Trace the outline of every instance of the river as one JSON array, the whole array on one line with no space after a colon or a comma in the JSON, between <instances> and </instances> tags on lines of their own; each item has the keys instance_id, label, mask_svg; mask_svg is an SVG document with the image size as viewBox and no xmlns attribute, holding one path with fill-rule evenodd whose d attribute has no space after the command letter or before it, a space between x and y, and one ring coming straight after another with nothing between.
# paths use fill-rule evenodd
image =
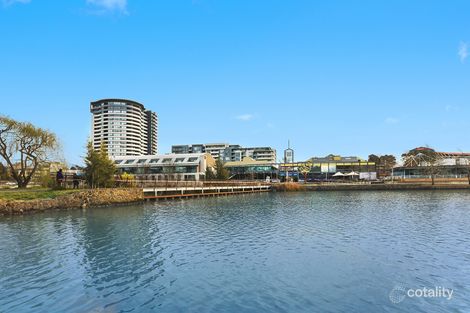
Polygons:
<instances>
[{"instance_id":1,"label":"river","mask_svg":"<svg viewBox=\"0 0 470 313\"><path fill-rule=\"evenodd\" d=\"M147 203L136 205L79 210L0 218L0 312L215 312L470 312L470 193L465 191L341 192L274 193ZM448 294L438 296L438 290L453 291L450 298ZM416 297L425 287L428 292L427 296ZM430 298L429 290L436 290L434 296Z\"/></svg>"}]
</instances>

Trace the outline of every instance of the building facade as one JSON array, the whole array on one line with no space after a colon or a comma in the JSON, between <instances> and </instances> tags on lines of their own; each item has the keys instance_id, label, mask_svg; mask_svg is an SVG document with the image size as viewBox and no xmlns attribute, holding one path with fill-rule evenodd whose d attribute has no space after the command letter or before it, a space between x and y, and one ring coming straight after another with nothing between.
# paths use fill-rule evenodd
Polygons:
<instances>
[{"instance_id":1,"label":"building facade","mask_svg":"<svg viewBox=\"0 0 470 313\"><path fill-rule=\"evenodd\" d=\"M299 179L311 181L321 181L334 179L334 175L339 172L346 174L354 172L358 174L361 177L366 177L376 176L376 163L367 161L355 156L345 157L331 154L325 157L314 157L304 162L288 163L280 164L279 171L279 177L283 180L285 180L287 176L295 179ZM300 168L306 165L310 166L308 174L304 178L304 174L300 173Z\"/></svg>"},{"instance_id":2,"label":"building facade","mask_svg":"<svg viewBox=\"0 0 470 313\"><path fill-rule=\"evenodd\" d=\"M146 109L142 104L131 100L119 99L104 99L96 101L90 103L90 111L92 114L92 142L94 149L98 150L103 143L110 156L128 156L153 155L158 153L158 119L156 113Z\"/></svg>"},{"instance_id":3,"label":"building facade","mask_svg":"<svg viewBox=\"0 0 470 313\"><path fill-rule=\"evenodd\" d=\"M469 178L470 181L470 152L440 152L427 147L418 147L410 151L402 156L404 161L402 166L396 166L393 171L393 178L412 179L417 179L430 178L433 176L437 178Z\"/></svg>"},{"instance_id":4,"label":"building facade","mask_svg":"<svg viewBox=\"0 0 470 313\"><path fill-rule=\"evenodd\" d=\"M266 162L253 159L249 157L245 157L240 161L231 161L224 164L224 166L230 173L231 179L240 180L256 180L277 179L278 175L278 166L270 162Z\"/></svg>"},{"instance_id":5,"label":"building facade","mask_svg":"<svg viewBox=\"0 0 470 313\"><path fill-rule=\"evenodd\" d=\"M226 143L213 143L211 144L202 144L180 145L176 145L172 146L172 153L178 154L183 153L209 153L215 160L220 159L225 162L231 162L240 161L247 157L260 161L271 163L276 163L276 150L270 147L250 147L246 148L239 145L233 145Z\"/></svg>"},{"instance_id":6,"label":"building facade","mask_svg":"<svg viewBox=\"0 0 470 313\"><path fill-rule=\"evenodd\" d=\"M215 161L210 154L202 153L192 153L188 154L173 154L159 155L137 156L126 156L112 157L118 170L119 174L131 174L142 180L163 181L198 181L204 179L207 169L213 170L215 165Z\"/></svg>"},{"instance_id":7,"label":"building facade","mask_svg":"<svg viewBox=\"0 0 470 313\"><path fill-rule=\"evenodd\" d=\"M294 151L290 146L290 140L288 143L288 147L285 151L284 149L284 163L294 163Z\"/></svg>"}]
</instances>

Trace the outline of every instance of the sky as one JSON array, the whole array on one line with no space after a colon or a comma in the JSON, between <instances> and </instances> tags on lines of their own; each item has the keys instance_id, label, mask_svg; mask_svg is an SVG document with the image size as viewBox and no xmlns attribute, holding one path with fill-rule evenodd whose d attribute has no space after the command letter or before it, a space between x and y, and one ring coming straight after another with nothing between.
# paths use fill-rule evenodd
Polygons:
<instances>
[{"instance_id":1,"label":"sky","mask_svg":"<svg viewBox=\"0 0 470 313\"><path fill-rule=\"evenodd\" d=\"M71 164L81 164L91 127L90 101L106 98L125 98L140 102L159 115L159 153L169 153L173 144L224 142L246 146L271 146L277 149L279 160L290 139L298 160L332 153L346 156L355 155L365 158L370 154L400 154L415 147L427 145L441 151L470 151L469 131L470 127L470 1L396 0L392 1L234 0L0 0L0 113L22 121L28 121L55 132L61 140L66 160Z\"/></svg>"}]
</instances>

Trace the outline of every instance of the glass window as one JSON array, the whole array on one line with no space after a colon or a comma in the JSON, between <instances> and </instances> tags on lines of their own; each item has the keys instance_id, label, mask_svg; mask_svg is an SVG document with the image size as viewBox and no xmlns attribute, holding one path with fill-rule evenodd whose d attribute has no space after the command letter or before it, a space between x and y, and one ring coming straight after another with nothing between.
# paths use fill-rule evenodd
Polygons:
<instances>
[{"instance_id":1,"label":"glass window","mask_svg":"<svg viewBox=\"0 0 470 313\"><path fill-rule=\"evenodd\" d=\"M154 174L158 174L163 172L163 167L150 167L149 169L149 173Z\"/></svg>"},{"instance_id":2,"label":"glass window","mask_svg":"<svg viewBox=\"0 0 470 313\"><path fill-rule=\"evenodd\" d=\"M129 159L131 160L128 160L124 163L127 164L131 164L135 162L135 160L133 159Z\"/></svg>"}]
</instances>

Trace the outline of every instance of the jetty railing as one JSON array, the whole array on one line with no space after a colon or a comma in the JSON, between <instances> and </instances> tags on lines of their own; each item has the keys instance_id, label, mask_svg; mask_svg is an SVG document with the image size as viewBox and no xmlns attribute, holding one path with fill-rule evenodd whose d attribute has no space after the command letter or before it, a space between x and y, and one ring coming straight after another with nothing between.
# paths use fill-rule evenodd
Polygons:
<instances>
[{"instance_id":1,"label":"jetty railing","mask_svg":"<svg viewBox=\"0 0 470 313\"><path fill-rule=\"evenodd\" d=\"M178 188L201 187L213 187L236 186L271 186L271 184L264 181L240 181L226 180L220 181L216 180L200 181L181 181L167 180L163 181L159 180L116 180L115 182L117 187L125 187L148 188Z\"/></svg>"},{"instance_id":2,"label":"jetty railing","mask_svg":"<svg viewBox=\"0 0 470 313\"><path fill-rule=\"evenodd\" d=\"M259 181L167 181L163 182L147 181L136 181L132 183L139 185L143 190L145 199L163 199L196 197L221 196L248 193L266 192L271 190L271 184Z\"/></svg>"}]
</instances>

